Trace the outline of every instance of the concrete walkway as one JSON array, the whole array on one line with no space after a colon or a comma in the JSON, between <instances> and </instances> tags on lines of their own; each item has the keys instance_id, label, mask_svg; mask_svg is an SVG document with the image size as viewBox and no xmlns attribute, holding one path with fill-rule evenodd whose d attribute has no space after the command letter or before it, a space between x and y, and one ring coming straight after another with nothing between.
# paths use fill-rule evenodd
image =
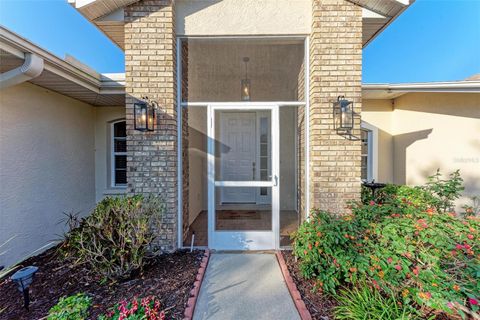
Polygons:
<instances>
[{"instance_id":1,"label":"concrete walkway","mask_svg":"<svg viewBox=\"0 0 480 320\"><path fill-rule=\"evenodd\" d=\"M215 253L211 256L196 305L193 319L217 319L226 320L231 319L240 320L244 319L251 320L271 319L280 320L296 320L300 318L283 278L279 265L274 254L239 254Z\"/></svg>"}]
</instances>

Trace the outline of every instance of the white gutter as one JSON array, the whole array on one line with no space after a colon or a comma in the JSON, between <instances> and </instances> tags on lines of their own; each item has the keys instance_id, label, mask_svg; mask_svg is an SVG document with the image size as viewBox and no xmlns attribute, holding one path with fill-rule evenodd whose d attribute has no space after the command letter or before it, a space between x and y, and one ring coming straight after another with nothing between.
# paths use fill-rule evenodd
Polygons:
<instances>
[{"instance_id":1,"label":"white gutter","mask_svg":"<svg viewBox=\"0 0 480 320\"><path fill-rule=\"evenodd\" d=\"M24 63L20 66L16 68L6 72L0 74L0 89L2 89L22 83L37 77L41 74L44 68L44 60L37 55L29 53L25 53L25 59Z\"/></svg>"},{"instance_id":2,"label":"white gutter","mask_svg":"<svg viewBox=\"0 0 480 320\"><path fill-rule=\"evenodd\" d=\"M0 25L0 49L5 51L23 60L27 52L39 57L44 61L44 70L51 72L83 87L93 92L100 94L116 94L124 92L124 74L112 75L105 76L98 73L89 68L85 68L79 67L77 63L72 63L64 60L41 48L20 36Z\"/></svg>"},{"instance_id":3,"label":"white gutter","mask_svg":"<svg viewBox=\"0 0 480 320\"><path fill-rule=\"evenodd\" d=\"M479 93L480 91L480 81L458 81L454 82L436 82L416 83L394 84L362 84L362 90L377 91L400 92L453 92L466 93L470 92Z\"/></svg>"}]
</instances>

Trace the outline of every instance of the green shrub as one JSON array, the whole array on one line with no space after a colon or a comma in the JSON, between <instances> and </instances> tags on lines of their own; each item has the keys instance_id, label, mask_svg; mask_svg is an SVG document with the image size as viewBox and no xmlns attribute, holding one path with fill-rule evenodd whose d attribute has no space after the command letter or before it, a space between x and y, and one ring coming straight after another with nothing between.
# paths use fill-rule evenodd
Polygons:
<instances>
[{"instance_id":1,"label":"green shrub","mask_svg":"<svg viewBox=\"0 0 480 320\"><path fill-rule=\"evenodd\" d=\"M436 173L429 177L425 188L428 192L434 196L435 200L433 204L437 211L441 211L445 212L449 210L453 210L454 202L456 200L460 197L461 193L464 189L462 185L463 181L458 170L450 174L447 180L441 179L442 175L438 169Z\"/></svg>"},{"instance_id":2,"label":"green shrub","mask_svg":"<svg viewBox=\"0 0 480 320\"><path fill-rule=\"evenodd\" d=\"M342 290L337 298L338 305L334 310L335 319L342 320L401 320L420 319L416 310L407 304L404 304L400 301L396 299L395 295L383 295L377 290L368 286L366 283L362 283L359 287L355 287L351 289L346 289Z\"/></svg>"},{"instance_id":3,"label":"green shrub","mask_svg":"<svg viewBox=\"0 0 480 320\"><path fill-rule=\"evenodd\" d=\"M389 184L384 188L377 190L374 198L370 189L362 185L362 203L367 204L371 201L378 203L388 203L392 204L401 201L426 208L434 207L439 212L453 211L454 201L458 199L464 189L462 185L463 180L458 170L450 174L448 179L444 180L439 170L434 175L428 177L428 181L425 186L409 186Z\"/></svg>"},{"instance_id":4,"label":"green shrub","mask_svg":"<svg viewBox=\"0 0 480 320\"><path fill-rule=\"evenodd\" d=\"M152 296L151 296L140 299L135 297L132 301L128 302L125 300L120 303L116 305L105 315L100 316L98 319L101 320L135 320L139 319L158 320L165 320L165 313L163 309L162 311L161 305L159 300Z\"/></svg>"},{"instance_id":5,"label":"green shrub","mask_svg":"<svg viewBox=\"0 0 480 320\"><path fill-rule=\"evenodd\" d=\"M463 208L464 212L462 213L464 217L480 216L480 197L476 196L472 197L471 198L471 204L469 205L465 205L461 208Z\"/></svg>"},{"instance_id":6,"label":"green shrub","mask_svg":"<svg viewBox=\"0 0 480 320\"><path fill-rule=\"evenodd\" d=\"M425 205L435 196L428 192L426 188L390 186L384 193L383 204L372 201L367 204L352 204L350 214L338 217L322 211L313 211L309 221L302 224L294 237L294 253L299 259L300 270L307 279L316 279L318 288L333 294L341 286L358 284L359 279L366 279L382 292L392 292L405 303L418 305L449 312L458 304L475 311L480 294L480 247L479 242L480 218L476 217L461 219L452 213L438 212L432 203Z\"/></svg>"},{"instance_id":7,"label":"green shrub","mask_svg":"<svg viewBox=\"0 0 480 320\"><path fill-rule=\"evenodd\" d=\"M142 268L147 251L158 235L161 227L161 219L164 206L158 197L151 196L147 197L137 195L129 197L108 197L100 202L89 216L82 220L79 227L71 231L67 236L62 249L65 255L76 257L79 263L85 263L90 265L93 271L97 272L109 279L115 279L128 278L132 271Z\"/></svg>"},{"instance_id":8,"label":"green shrub","mask_svg":"<svg viewBox=\"0 0 480 320\"><path fill-rule=\"evenodd\" d=\"M88 309L91 307L92 299L83 293L79 293L68 297L62 297L56 305L50 309L47 319L50 320L82 320L88 318Z\"/></svg>"},{"instance_id":9,"label":"green shrub","mask_svg":"<svg viewBox=\"0 0 480 320\"><path fill-rule=\"evenodd\" d=\"M404 203L417 206L426 209L434 206L439 200L423 187L417 186L411 186L388 184L384 188L377 190L374 197L372 197L372 193L370 189L362 186L362 204L368 204L372 201L379 204L387 203L392 205L396 205L400 206Z\"/></svg>"}]
</instances>

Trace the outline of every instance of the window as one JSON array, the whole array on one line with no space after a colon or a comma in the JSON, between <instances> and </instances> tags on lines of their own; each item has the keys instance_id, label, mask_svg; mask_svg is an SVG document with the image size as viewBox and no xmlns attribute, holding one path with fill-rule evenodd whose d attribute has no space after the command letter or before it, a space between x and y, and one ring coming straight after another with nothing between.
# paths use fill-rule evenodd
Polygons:
<instances>
[{"instance_id":1,"label":"window","mask_svg":"<svg viewBox=\"0 0 480 320\"><path fill-rule=\"evenodd\" d=\"M126 170L127 170L126 161L127 156L126 149L126 120L121 120L123 121L118 121L111 124L111 187L125 187L127 183Z\"/></svg>"},{"instance_id":2,"label":"window","mask_svg":"<svg viewBox=\"0 0 480 320\"><path fill-rule=\"evenodd\" d=\"M269 178L269 162L270 158L268 149L269 147L269 117L260 117L260 138L259 145L260 149L259 156L260 164L259 168L260 178L261 181L267 181ZM260 196L268 196L268 187L260 187Z\"/></svg>"},{"instance_id":3,"label":"window","mask_svg":"<svg viewBox=\"0 0 480 320\"><path fill-rule=\"evenodd\" d=\"M372 131L362 128L361 131L361 143L362 141L361 148L361 180L373 180L372 167Z\"/></svg>"}]
</instances>

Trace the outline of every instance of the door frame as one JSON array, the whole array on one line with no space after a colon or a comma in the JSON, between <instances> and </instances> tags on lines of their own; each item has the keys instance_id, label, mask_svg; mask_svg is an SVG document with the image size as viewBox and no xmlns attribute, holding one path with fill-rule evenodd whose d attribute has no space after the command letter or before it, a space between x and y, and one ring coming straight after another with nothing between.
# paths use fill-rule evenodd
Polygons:
<instances>
[{"instance_id":1,"label":"door frame","mask_svg":"<svg viewBox=\"0 0 480 320\"><path fill-rule=\"evenodd\" d=\"M279 217L280 206L279 151L279 106L275 104L266 104L254 105L248 103L222 104L208 104L207 111L207 134L208 138L207 147L208 193L208 247L213 249L222 250L260 250L279 249L280 234ZM271 163L272 181L215 181L215 111L219 110L244 111L269 111L271 115ZM272 229L269 231L215 231L215 209L216 205L215 192L215 187L270 187L272 194Z\"/></svg>"}]
</instances>

